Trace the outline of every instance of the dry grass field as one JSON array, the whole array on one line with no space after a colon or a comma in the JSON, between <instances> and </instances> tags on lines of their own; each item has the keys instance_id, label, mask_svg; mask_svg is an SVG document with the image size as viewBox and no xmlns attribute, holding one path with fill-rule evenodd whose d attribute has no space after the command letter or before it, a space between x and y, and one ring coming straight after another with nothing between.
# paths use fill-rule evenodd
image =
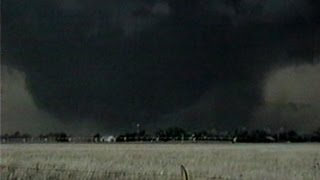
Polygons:
<instances>
[{"instance_id":1,"label":"dry grass field","mask_svg":"<svg viewBox=\"0 0 320 180\"><path fill-rule=\"evenodd\" d=\"M188 170L190 179L271 179L287 180L299 179L303 180L320 179L320 144L1 144L1 179L72 179L181 179L180 165L183 164Z\"/></svg>"}]
</instances>

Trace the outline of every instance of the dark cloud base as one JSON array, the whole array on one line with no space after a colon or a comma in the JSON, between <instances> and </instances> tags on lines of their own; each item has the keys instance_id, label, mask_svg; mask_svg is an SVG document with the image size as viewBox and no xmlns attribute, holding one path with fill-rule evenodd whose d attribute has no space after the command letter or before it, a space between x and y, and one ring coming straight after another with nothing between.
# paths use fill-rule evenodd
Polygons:
<instances>
[{"instance_id":1,"label":"dark cloud base","mask_svg":"<svg viewBox=\"0 0 320 180\"><path fill-rule=\"evenodd\" d=\"M313 63L314 47L318 40L315 35L319 28L319 4L315 1L306 2L303 11L297 10L282 12L267 10L263 3L258 6L249 1L159 1L108 1L108 3L80 1L72 5L64 3L68 1L51 1L45 3L37 0L27 1L10 0L2 3L2 27L3 63L16 68L25 73L27 86L37 105L64 121L75 121L79 119L90 119L108 128L122 128L133 122L154 123L161 125L165 115L178 112L185 108L191 107L207 94L215 98L206 105L212 107L213 115L206 117L185 118L185 122L191 124L200 118L204 118L203 124L210 124L222 128L232 128L247 124L255 108L262 103L263 78L276 65L285 65L295 63ZM155 3L163 3L163 14L152 11Z\"/></svg>"}]
</instances>

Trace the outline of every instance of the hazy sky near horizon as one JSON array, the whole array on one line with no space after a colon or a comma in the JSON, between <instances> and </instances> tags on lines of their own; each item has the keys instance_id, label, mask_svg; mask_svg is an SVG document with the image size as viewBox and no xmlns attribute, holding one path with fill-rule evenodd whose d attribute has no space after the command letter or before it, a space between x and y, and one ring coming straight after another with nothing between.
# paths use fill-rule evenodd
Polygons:
<instances>
[{"instance_id":1,"label":"hazy sky near horizon","mask_svg":"<svg viewBox=\"0 0 320 180\"><path fill-rule=\"evenodd\" d=\"M78 133L91 133L98 130L113 132L129 130L137 123L142 123L147 130L170 126L180 126L190 129L214 128L221 129L230 129L242 126L269 126L273 128L285 127L307 130L320 125L319 113L319 46L320 42L319 31L320 7L317 1L292 0L288 1L267 0L259 2L251 0L185 0L181 1L167 0L113 0L109 1L69 0L52 0L45 3L39 0L22 1L18 0L2 2L2 76L1 125L2 131L26 130L37 133L44 131L52 131L59 128ZM311 104L310 109L292 111L285 106L269 107L268 102Z\"/></svg>"}]
</instances>

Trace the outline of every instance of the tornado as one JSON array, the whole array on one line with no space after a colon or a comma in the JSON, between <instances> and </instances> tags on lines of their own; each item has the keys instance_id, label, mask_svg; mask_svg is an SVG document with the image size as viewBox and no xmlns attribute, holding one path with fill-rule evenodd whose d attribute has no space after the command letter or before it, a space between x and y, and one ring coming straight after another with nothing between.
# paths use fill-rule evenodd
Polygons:
<instances>
[{"instance_id":1,"label":"tornado","mask_svg":"<svg viewBox=\"0 0 320 180\"><path fill-rule=\"evenodd\" d=\"M2 2L2 64L17 69L25 74L27 88L38 107L48 112L63 122L76 122L80 119L87 119L103 127L119 129L130 126L130 123L139 122L151 128L156 124L160 126L167 124L174 125L174 119L166 118L179 114L182 123L194 125L201 121L201 128L208 128L207 125L223 129L231 129L247 125L252 119L252 114L263 102L262 94L266 75L275 68L296 64L318 64L315 57L320 55L318 51L320 23L320 4L316 1L293 0L280 2L275 0L256 1L246 0L202 0L198 1L186 0L181 1L167 0L135 1L123 0L102 2L98 1L84 1L52 0L45 2L34 0L25 1L17 0ZM180 114L187 109L195 111L194 107L201 101L201 108L206 109L206 115L200 113L191 118L187 114Z\"/></svg>"}]
</instances>

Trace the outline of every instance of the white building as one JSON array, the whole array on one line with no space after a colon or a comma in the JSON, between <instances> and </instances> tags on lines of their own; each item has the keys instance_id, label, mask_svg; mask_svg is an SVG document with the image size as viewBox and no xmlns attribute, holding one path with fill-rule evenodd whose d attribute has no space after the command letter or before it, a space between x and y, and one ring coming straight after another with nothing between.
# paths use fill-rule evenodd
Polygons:
<instances>
[{"instance_id":1,"label":"white building","mask_svg":"<svg viewBox=\"0 0 320 180\"><path fill-rule=\"evenodd\" d=\"M109 136L103 136L100 138L100 142L108 142L109 143L116 142L116 137L115 137L111 135Z\"/></svg>"}]
</instances>

